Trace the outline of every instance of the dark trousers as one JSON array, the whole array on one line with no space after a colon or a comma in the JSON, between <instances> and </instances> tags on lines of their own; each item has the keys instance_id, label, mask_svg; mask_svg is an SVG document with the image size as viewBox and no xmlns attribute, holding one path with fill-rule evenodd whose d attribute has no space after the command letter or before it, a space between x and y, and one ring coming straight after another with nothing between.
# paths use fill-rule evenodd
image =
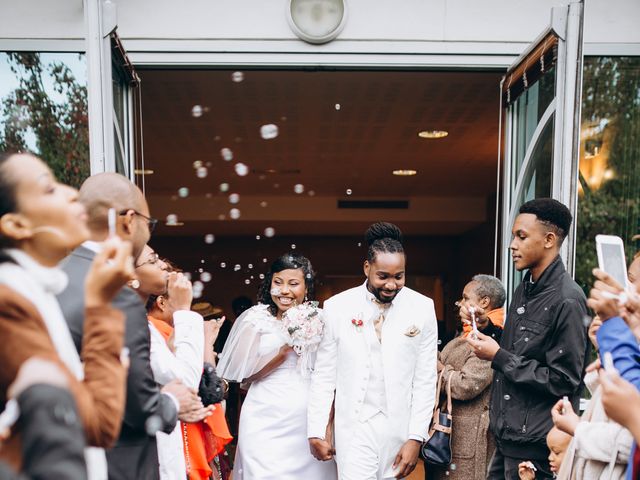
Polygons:
<instances>
[{"instance_id":1,"label":"dark trousers","mask_svg":"<svg viewBox=\"0 0 640 480\"><path fill-rule=\"evenodd\" d=\"M487 476L487 480L519 480L518 465L524 461L531 461L537 469L535 476L536 480L542 480L553 479L553 475L550 471L548 461L544 461L526 458L526 447L523 447L523 458L517 458L505 456L500 450L497 446L490 464Z\"/></svg>"}]
</instances>

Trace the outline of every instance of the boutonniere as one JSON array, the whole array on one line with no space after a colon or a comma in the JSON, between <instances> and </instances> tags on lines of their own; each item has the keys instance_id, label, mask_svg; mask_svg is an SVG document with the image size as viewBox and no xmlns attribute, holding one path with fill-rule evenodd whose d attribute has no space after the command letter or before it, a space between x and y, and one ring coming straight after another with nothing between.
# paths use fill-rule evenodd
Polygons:
<instances>
[{"instance_id":1,"label":"boutonniere","mask_svg":"<svg viewBox=\"0 0 640 480\"><path fill-rule=\"evenodd\" d=\"M361 331L362 328L364 324L362 317L362 314L360 314L353 318L352 318L351 322L354 327L357 331Z\"/></svg>"},{"instance_id":2,"label":"boutonniere","mask_svg":"<svg viewBox=\"0 0 640 480\"><path fill-rule=\"evenodd\" d=\"M414 325L408 329L404 334L405 335L411 338L416 336L422 331L415 325Z\"/></svg>"}]
</instances>

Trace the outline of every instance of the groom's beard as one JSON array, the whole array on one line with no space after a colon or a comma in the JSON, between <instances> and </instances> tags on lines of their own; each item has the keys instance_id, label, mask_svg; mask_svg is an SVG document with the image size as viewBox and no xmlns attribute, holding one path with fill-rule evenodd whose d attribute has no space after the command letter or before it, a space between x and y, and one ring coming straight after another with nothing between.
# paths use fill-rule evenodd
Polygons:
<instances>
[{"instance_id":1,"label":"groom's beard","mask_svg":"<svg viewBox=\"0 0 640 480\"><path fill-rule=\"evenodd\" d=\"M372 286L370 282L367 282L367 288L370 293L372 293L377 300L382 303L391 303L395 298L401 289L401 287L395 290L392 296L390 291L387 291L383 288L377 289ZM383 295L380 293L384 291L389 293L389 295Z\"/></svg>"}]
</instances>

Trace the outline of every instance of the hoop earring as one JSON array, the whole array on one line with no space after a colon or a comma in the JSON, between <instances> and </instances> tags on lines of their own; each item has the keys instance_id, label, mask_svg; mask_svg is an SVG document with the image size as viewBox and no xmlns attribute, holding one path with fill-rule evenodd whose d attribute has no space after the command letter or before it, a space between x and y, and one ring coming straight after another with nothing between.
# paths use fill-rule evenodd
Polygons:
<instances>
[{"instance_id":1,"label":"hoop earring","mask_svg":"<svg viewBox=\"0 0 640 480\"><path fill-rule=\"evenodd\" d=\"M308 300L308 296L309 295L305 294L304 301L307 302Z\"/></svg>"}]
</instances>

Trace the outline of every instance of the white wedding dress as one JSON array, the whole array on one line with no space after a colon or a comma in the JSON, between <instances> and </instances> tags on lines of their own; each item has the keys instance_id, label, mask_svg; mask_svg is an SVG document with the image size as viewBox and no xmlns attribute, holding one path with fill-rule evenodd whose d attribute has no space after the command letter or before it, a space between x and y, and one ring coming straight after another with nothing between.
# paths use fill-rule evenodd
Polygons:
<instances>
[{"instance_id":1,"label":"white wedding dress","mask_svg":"<svg viewBox=\"0 0 640 480\"><path fill-rule=\"evenodd\" d=\"M335 461L322 462L315 459L310 453L307 436L307 403L310 380L300 373L298 354L292 351L283 363L261 380L252 383L242 406L233 476L233 480L337 480ZM281 331L278 319L272 316L265 305L257 305L248 310L235 322L224 348L218 368L218 375L229 380L240 381L257 372L276 355L280 347L286 343L286 338Z\"/></svg>"}]
</instances>

